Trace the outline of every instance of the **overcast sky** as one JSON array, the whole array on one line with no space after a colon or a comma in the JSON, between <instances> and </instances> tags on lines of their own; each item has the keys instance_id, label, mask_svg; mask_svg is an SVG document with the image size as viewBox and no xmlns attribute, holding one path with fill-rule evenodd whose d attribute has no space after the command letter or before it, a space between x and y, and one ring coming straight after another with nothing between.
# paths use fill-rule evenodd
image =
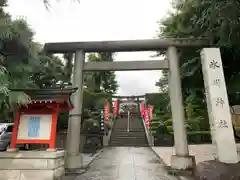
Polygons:
<instances>
[{"instance_id":1,"label":"overcast sky","mask_svg":"<svg viewBox=\"0 0 240 180\"><path fill-rule=\"evenodd\" d=\"M55 0L50 1L51 7L48 12L42 2L44 0L8 0L9 7L7 9L13 18L24 17L36 34L35 38L39 43L63 41L90 41L113 40L124 40L147 39L155 38L158 28L157 20L158 21L165 16L170 8L170 0L80 0L80 4L71 0L61 0L57 4ZM159 91L155 88L155 83L161 75L161 71L129 71L127 72L116 72L118 82L120 86L118 94L123 95L137 95ZM154 52L130 52L126 53L118 53L115 61L140 60L154 59L148 56L154 55Z\"/></svg>"}]
</instances>

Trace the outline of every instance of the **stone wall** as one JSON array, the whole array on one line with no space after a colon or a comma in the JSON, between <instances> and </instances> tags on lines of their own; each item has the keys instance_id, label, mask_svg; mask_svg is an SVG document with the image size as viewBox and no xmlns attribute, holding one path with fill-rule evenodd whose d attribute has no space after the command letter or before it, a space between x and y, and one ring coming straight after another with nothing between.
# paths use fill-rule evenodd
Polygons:
<instances>
[{"instance_id":1,"label":"stone wall","mask_svg":"<svg viewBox=\"0 0 240 180\"><path fill-rule=\"evenodd\" d=\"M66 149L67 135L67 130L60 132L57 133L56 140L56 148L59 149ZM31 150L43 149L47 149L48 147L48 145L37 145L34 144L30 145L30 147ZM80 144L80 152L84 152L84 148L85 143L86 139L86 136L85 135L81 135ZM105 131L108 135L108 133L112 127L113 126L113 122L111 121L107 121L109 122L105 122ZM87 149L87 147L85 146L86 147L85 149ZM97 136L96 136L97 138L99 137Z\"/></svg>"},{"instance_id":2,"label":"stone wall","mask_svg":"<svg viewBox=\"0 0 240 180\"><path fill-rule=\"evenodd\" d=\"M66 149L67 136L67 132L59 132L58 134L57 132L56 141L56 148L59 149ZM42 144L32 144L31 146L30 144L30 149L33 150L47 149L48 147L48 145ZM81 142L79 146L80 146L79 149L80 147L80 152L84 152L84 147L86 136L82 135L81 134L81 138L80 142Z\"/></svg>"},{"instance_id":3,"label":"stone wall","mask_svg":"<svg viewBox=\"0 0 240 180\"><path fill-rule=\"evenodd\" d=\"M67 140L66 141L67 137L67 132L59 132L58 134L57 132L56 141L56 148L59 149L64 149L66 148L66 144ZM33 150L42 149L47 149L48 147L48 145L40 144L42 145L36 144L32 144L31 146L30 144L30 148Z\"/></svg>"},{"instance_id":4,"label":"stone wall","mask_svg":"<svg viewBox=\"0 0 240 180\"><path fill-rule=\"evenodd\" d=\"M65 152L63 151L52 152L42 151L32 151L28 152L24 151L19 151L21 152L14 152L10 153L6 152L1 152L0 155L0 172L1 176L0 179L3 180L33 180L31 179L38 180L62 180L64 176L65 172L64 167L64 156Z\"/></svg>"}]
</instances>

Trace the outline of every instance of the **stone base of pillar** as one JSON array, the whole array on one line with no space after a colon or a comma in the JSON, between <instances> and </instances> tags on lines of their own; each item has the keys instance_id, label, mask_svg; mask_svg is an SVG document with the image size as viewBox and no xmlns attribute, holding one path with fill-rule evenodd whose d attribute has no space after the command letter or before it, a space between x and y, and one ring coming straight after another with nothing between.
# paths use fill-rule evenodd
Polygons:
<instances>
[{"instance_id":1,"label":"stone base of pillar","mask_svg":"<svg viewBox=\"0 0 240 180\"><path fill-rule=\"evenodd\" d=\"M7 152L16 152L20 150L17 148L9 148L8 147Z\"/></svg>"},{"instance_id":2,"label":"stone base of pillar","mask_svg":"<svg viewBox=\"0 0 240 180\"><path fill-rule=\"evenodd\" d=\"M67 171L74 171L78 169L85 168L84 166L83 168L83 158L80 152L78 155L69 155L65 157L65 167Z\"/></svg>"},{"instance_id":3,"label":"stone base of pillar","mask_svg":"<svg viewBox=\"0 0 240 180\"><path fill-rule=\"evenodd\" d=\"M195 161L195 157L193 156L182 156L172 155L171 160L171 168L177 170L182 170L180 171L184 170L188 171L190 170L192 171L195 167L196 166Z\"/></svg>"},{"instance_id":4,"label":"stone base of pillar","mask_svg":"<svg viewBox=\"0 0 240 180\"><path fill-rule=\"evenodd\" d=\"M103 146L106 147L108 146L109 139L107 135L104 135L103 138Z\"/></svg>"},{"instance_id":5,"label":"stone base of pillar","mask_svg":"<svg viewBox=\"0 0 240 180\"><path fill-rule=\"evenodd\" d=\"M0 168L1 180L8 180L12 179L21 180L58 180L63 179L65 174L64 165L64 151L49 152L43 151L20 151L18 152L1 152L0 155Z\"/></svg>"},{"instance_id":6,"label":"stone base of pillar","mask_svg":"<svg viewBox=\"0 0 240 180\"><path fill-rule=\"evenodd\" d=\"M111 134L112 131L110 129L107 135L105 134L103 137L103 146L106 147L108 146L110 140Z\"/></svg>"}]
</instances>

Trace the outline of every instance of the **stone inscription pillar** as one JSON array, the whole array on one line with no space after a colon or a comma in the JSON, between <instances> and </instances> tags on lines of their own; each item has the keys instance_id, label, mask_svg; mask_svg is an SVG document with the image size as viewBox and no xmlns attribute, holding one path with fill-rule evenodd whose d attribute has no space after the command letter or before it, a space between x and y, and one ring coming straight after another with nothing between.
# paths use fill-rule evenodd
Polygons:
<instances>
[{"instance_id":1,"label":"stone inscription pillar","mask_svg":"<svg viewBox=\"0 0 240 180\"><path fill-rule=\"evenodd\" d=\"M212 134L213 141L216 146L217 152L217 159L224 163L236 163L239 161L237 151L233 130L229 105L223 69L221 57L220 50L219 48L204 48L201 52L201 58L203 73L208 109L209 118Z\"/></svg>"}]
</instances>

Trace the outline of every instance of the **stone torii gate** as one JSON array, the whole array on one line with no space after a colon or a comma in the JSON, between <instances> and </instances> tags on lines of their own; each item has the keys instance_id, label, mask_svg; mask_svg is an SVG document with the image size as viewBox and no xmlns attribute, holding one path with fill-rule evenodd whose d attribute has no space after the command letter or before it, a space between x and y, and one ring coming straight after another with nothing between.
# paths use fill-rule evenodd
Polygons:
<instances>
[{"instance_id":1,"label":"stone torii gate","mask_svg":"<svg viewBox=\"0 0 240 180\"><path fill-rule=\"evenodd\" d=\"M78 87L77 91L73 96L73 103L75 107L70 113L68 130L67 147L66 168L69 169L81 168L82 164L82 158L79 151L80 131L82 111L83 89L83 71L120 71L143 70L152 70L169 69L169 85L174 134L175 150L175 155L172 156L172 160L171 167L177 169L190 169L193 165L193 157L189 156L189 152L185 124L185 119L179 68L178 49L185 48L194 48L209 47L210 45L209 41L198 39L199 40L179 39L154 39L150 40L137 40L115 41L79 42L68 42L46 43L44 47L45 51L49 53L75 53L73 76L73 87ZM220 117L217 116L217 110L212 99L208 100L208 107L211 127L215 128L216 135L213 136L217 145L218 151L220 148L220 161L222 157L224 162L233 162L237 155L236 150L235 142L233 138L233 134L231 121L228 115L229 108L226 93L225 81L221 74L223 68L219 66L221 78L219 78L222 82L221 92L218 90L212 90L208 82L212 73L207 67L206 63L203 63L205 73L204 79L206 83L207 92L210 98L216 91L225 98L226 106L220 111L226 114L224 123L227 123L225 129L220 129L220 126L216 125ZM162 49L167 49L167 60L160 60L132 61L110 62L85 62L85 53L90 52L113 52L136 51L158 51ZM221 64L220 51L216 48L207 48L202 51L202 58L204 62L208 62L211 58L215 58L216 62ZM220 136L220 130L224 135L225 137ZM225 160L230 157L230 161Z\"/></svg>"},{"instance_id":2,"label":"stone torii gate","mask_svg":"<svg viewBox=\"0 0 240 180\"><path fill-rule=\"evenodd\" d=\"M112 96L112 98L115 98L119 100L120 102L118 103L122 103L125 99L126 102L128 99L133 99L133 102L139 104L137 106L137 110L140 114L140 104L139 103L141 102L140 99L145 98L145 95L133 95L131 96Z\"/></svg>"},{"instance_id":3,"label":"stone torii gate","mask_svg":"<svg viewBox=\"0 0 240 180\"><path fill-rule=\"evenodd\" d=\"M132 100L137 103L138 103L142 102L140 100L140 98L145 98L145 95L135 95L131 96L111 96L112 98L119 99L121 101L131 99L131 98L135 100Z\"/></svg>"}]
</instances>

